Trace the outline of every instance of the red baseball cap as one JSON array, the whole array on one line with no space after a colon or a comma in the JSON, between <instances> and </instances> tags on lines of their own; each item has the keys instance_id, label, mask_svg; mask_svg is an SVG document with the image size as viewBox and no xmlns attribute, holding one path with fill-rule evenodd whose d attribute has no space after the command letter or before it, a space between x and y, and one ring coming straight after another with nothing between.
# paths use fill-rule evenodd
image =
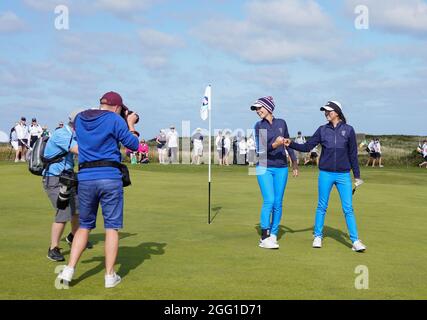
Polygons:
<instances>
[{"instance_id":1,"label":"red baseball cap","mask_svg":"<svg viewBox=\"0 0 427 320\"><path fill-rule=\"evenodd\" d=\"M106 93L101 97L100 102L102 104L104 104L112 106L120 106L126 109L128 109L127 108L123 103L122 97L118 93L111 91Z\"/></svg>"}]
</instances>

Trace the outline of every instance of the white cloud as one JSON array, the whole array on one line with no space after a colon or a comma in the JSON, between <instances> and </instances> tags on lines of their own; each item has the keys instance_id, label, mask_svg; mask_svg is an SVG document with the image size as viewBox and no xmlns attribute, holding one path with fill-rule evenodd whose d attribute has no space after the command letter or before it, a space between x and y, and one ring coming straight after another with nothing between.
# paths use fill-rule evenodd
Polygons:
<instances>
[{"instance_id":1,"label":"white cloud","mask_svg":"<svg viewBox=\"0 0 427 320\"><path fill-rule=\"evenodd\" d=\"M322 59L330 59L339 48L339 43L341 36L332 24L332 20L314 0L299 1L295 0L256 0L249 3L246 7L246 18L242 20L216 19L208 21L192 31L195 35L211 46L237 56L245 61L253 63L280 63L286 60L299 59L317 60Z\"/></svg>"},{"instance_id":2,"label":"white cloud","mask_svg":"<svg viewBox=\"0 0 427 320\"><path fill-rule=\"evenodd\" d=\"M370 25L371 29L379 28L391 32L395 32L423 36L427 36L427 2L423 0L346 0L346 4L347 10L353 12L355 7L358 5L363 5L368 6L370 18Z\"/></svg>"},{"instance_id":3,"label":"white cloud","mask_svg":"<svg viewBox=\"0 0 427 320\"><path fill-rule=\"evenodd\" d=\"M41 1L37 0L24 0L24 3L29 7L37 11L44 12L53 12L57 5L64 5L70 8L70 12L77 13L93 14L102 11L119 16L127 17L146 10L156 3L163 0L96 0L92 1L80 0L45 0Z\"/></svg>"},{"instance_id":4,"label":"white cloud","mask_svg":"<svg viewBox=\"0 0 427 320\"><path fill-rule=\"evenodd\" d=\"M130 13L141 10L145 10L152 5L156 1L150 0L119 0L121 1L113 0L96 0L93 7L105 10L110 12L121 13Z\"/></svg>"},{"instance_id":5,"label":"white cloud","mask_svg":"<svg viewBox=\"0 0 427 320\"><path fill-rule=\"evenodd\" d=\"M139 31L139 36L141 48L142 58L143 62L145 66L151 69L156 69L161 68L165 66L169 63L169 59L174 50L178 49L184 46L184 42L178 37L155 30L151 29L144 29Z\"/></svg>"},{"instance_id":6,"label":"white cloud","mask_svg":"<svg viewBox=\"0 0 427 320\"><path fill-rule=\"evenodd\" d=\"M26 29L26 25L24 21L18 17L15 13L8 11L6 12L0 12L0 33L7 33L18 32L22 31Z\"/></svg>"}]
</instances>

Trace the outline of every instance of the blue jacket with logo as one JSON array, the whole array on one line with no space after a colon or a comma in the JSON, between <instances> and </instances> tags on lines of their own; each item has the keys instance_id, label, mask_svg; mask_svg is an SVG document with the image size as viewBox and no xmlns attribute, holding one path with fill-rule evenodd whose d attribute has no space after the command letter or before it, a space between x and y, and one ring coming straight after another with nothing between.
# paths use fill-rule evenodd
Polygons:
<instances>
[{"instance_id":1,"label":"blue jacket with logo","mask_svg":"<svg viewBox=\"0 0 427 320\"><path fill-rule=\"evenodd\" d=\"M304 144L298 144L294 142L290 143L290 148L307 153L317 145L321 143L322 149L319 165L320 170L332 172L349 172L351 169L355 178L360 178L360 171L358 161L358 154L356 136L353 127L340 121L339 124L334 128L332 124L329 123L318 128L311 138Z\"/></svg>"},{"instance_id":2,"label":"blue jacket with logo","mask_svg":"<svg viewBox=\"0 0 427 320\"><path fill-rule=\"evenodd\" d=\"M102 160L121 162L120 143L131 150L137 150L139 145L138 139L130 132L124 119L114 112L96 109L98 110L87 110L78 114L75 121L75 129L79 151L78 159L80 163ZM122 178L120 170L112 167L98 167L96 168L86 168L79 171L78 176L78 180L118 179Z\"/></svg>"},{"instance_id":3,"label":"blue jacket with logo","mask_svg":"<svg viewBox=\"0 0 427 320\"><path fill-rule=\"evenodd\" d=\"M288 166L285 147L282 145L275 149L271 146L279 136L289 138L288 128L286 122L282 119L273 118L272 124L270 124L268 120L263 119L255 124L255 140L257 148L257 152L259 156L258 165L262 166L279 168ZM293 162L296 163L296 157L294 151L290 149L288 149L289 154Z\"/></svg>"}]
</instances>

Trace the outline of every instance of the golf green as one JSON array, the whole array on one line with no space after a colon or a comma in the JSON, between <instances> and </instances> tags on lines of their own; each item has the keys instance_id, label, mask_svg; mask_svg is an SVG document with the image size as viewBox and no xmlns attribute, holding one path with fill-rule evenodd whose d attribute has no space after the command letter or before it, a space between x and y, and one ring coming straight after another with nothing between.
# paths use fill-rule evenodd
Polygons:
<instances>
[{"instance_id":1,"label":"golf green","mask_svg":"<svg viewBox=\"0 0 427 320\"><path fill-rule=\"evenodd\" d=\"M214 167L212 186L212 223L207 225L207 166L161 166L153 164L131 168L133 185L125 190L125 226L122 231L116 271L124 280L114 289L104 289L103 219L99 213L98 226L89 237L95 247L84 252L69 289L58 290L55 285L55 268L63 263L50 262L46 257L50 236L50 229L54 212L41 186L41 178L31 175L24 164L1 163L0 210L1 219L0 282L0 299L282 299L427 299L427 251L424 247L427 222L427 208L425 198L427 191L427 170L415 168L362 168L362 177L366 182L354 194L354 204L360 237L369 249L364 253L352 252L336 189L332 193L326 218L324 245L322 249L311 249L314 214L317 203L317 168L302 168L298 178L289 178L284 201L279 251L258 248L258 232L259 214L262 201L255 176L249 175L247 167ZM62 240L63 251L68 261L70 247Z\"/></svg>"}]
</instances>

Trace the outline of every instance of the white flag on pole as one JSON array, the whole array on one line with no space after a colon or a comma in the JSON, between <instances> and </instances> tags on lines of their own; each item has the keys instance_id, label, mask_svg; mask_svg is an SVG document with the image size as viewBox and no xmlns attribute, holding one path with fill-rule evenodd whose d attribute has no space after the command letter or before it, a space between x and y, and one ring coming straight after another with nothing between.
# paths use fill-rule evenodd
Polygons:
<instances>
[{"instance_id":1,"label":"white flag on pole","mask_svg":"<svg viewBox=\"0 0 427 320\"><path fill-rule=\"evenodd\" d=\"M206 120L208 117L209 112L210 108L211 100L211 87L210 85L206 87L204 96L201 107L200 111L200 115L202 120Z\"/></svg>"}]
</instances>

